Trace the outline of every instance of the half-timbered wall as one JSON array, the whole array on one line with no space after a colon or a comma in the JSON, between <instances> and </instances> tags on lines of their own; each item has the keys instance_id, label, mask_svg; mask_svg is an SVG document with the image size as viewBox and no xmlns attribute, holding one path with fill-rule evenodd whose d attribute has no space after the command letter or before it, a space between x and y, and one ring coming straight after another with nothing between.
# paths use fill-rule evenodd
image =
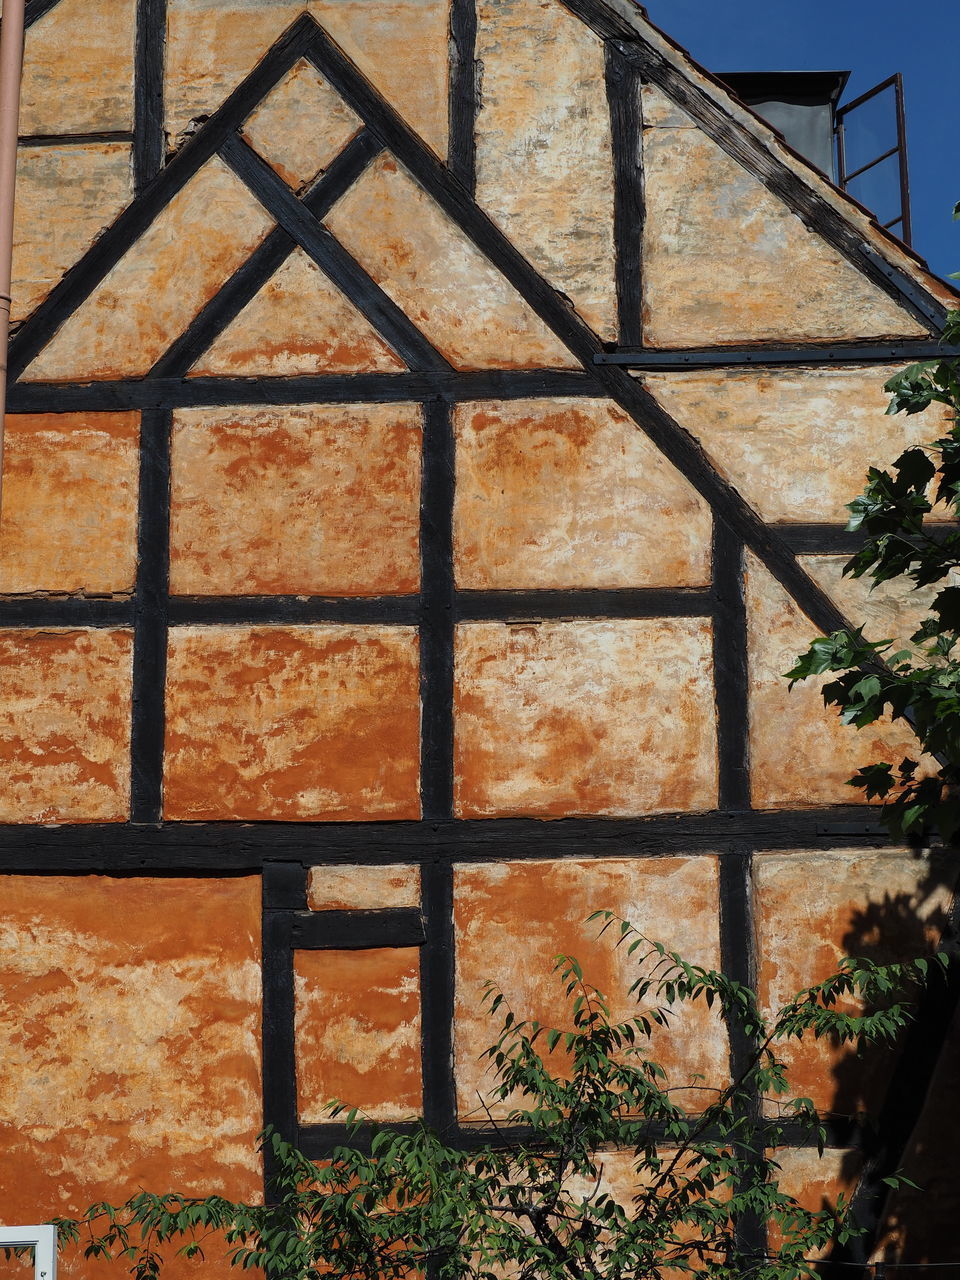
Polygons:
<instances>
[{"instance_id":1,"label":"half-timbered wall","mask_svg":"<svg viewBox=\"0 0 960 1280\"><path fill-rule=\"evenodd\" d=\"M812 634L866 618L875 634L907 633L901 600L842 582L845 509L867 467L938 431L935 418L886 418L882 382L910 357L932 353L952 294L657 32L627 0L29 0L0 566L0 978L4 1068L0 1080L0 1202L6 1219L34 1221L148 1184L258 1195L254 1136L266 1119L318 1155L342 1135L322 1106L339 1095L391 1124L417 1113L467 1143L483 1135L481 982L495 977L533 1014L557 1008L548 967L559 950L575 951L601 986L625 990L626 964L584 923L589 911L610 907L697 961L721 966L774 1001L822 975L846 949L879 954L934 944L952 908L952 869L886 843L845 782L859 763L898 740L882 727L856 736L825 716L816 687L788 691L781 675ZM797 1055L797 1085L831 1115L829 1152L784 1151L785 1176L812 1198L858 1182L856 1109L885 1106L892 1134L859 1191L878 1213L881 1177L913 1131L924 1091L903 1087L910 1057L866 1064L821 1044ZM723 1080L746 1050L699 1011L681 1021L667 1051L678 1072Z\"/></svg>"}]
</instances>

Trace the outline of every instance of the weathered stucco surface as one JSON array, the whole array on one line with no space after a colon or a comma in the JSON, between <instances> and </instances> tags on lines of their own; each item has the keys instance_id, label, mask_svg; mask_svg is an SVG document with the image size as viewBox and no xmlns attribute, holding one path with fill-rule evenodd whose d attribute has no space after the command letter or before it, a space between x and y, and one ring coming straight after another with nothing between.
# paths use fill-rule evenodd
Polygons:
<instances>
[{"instance_id":1,"label":"weathered stucco surface","mask_svg":"<svg viewBox=\"0 0 960 1280\"><path fill-rule=\"evenodd\" d=\"M922 646L912 644L911 638L929 612L931 604L944 584L937 584L917 589L909 581L895 580L874 584L868 576L857 578L843 576L843 568L850 560L848 555L799 556L800 564L819 586L841 605L852 624L862 629L870 641L890 639L894 641L892 652L908 648L919 654Z\"/></svg>"},{"instance_id":2,"label":"weathered stucco surface","mask_svg":"<svg viewBox=\"0 0 960 1280\"><path fill-rule=\"evenodd\" d=\"M296 188L311 181L326 168L350 138L359 130L362 122L310 63L302 59L245 120L242 132L247 141L272 165L285 182Z\"/></svg>"},{"instance_id":3,"label":"weathered stucco surface","mask_svg":"<svg viewBox=\"0 0 960 1280\"><path fill-rule=\"evenodd\" d=\"M946 429L948 418L944 405L913 416L885 414L890 398L882 386L902 365L793 370L717 370L706 373L645 374L642 381L677 422L700 441L712 462L766 521L847 522L846 506L863 487L868 465L889 466L908 446L934 439Z\"/></svg>"},{"instance_id":4,"label":"weathered stucco surface","mask_svg":"<svg viewBox=\"0 0 960 1280\"><path fill-rule=\"evenodd\" d=\"M620 408L608 401L555 399L462 404L454 409L457 473L454 520L455 572L459 586L476 589L672 586L696 586L710 582L711 516L707 505Z\"/></svg>"},{"instance_id":5,"label":"weathered stucco surface","mask_svg":"<svg viewBox=\"0 0 960 1280\"><path fill-rule=\"evenodd\" d=\"M254 1139L263 1122L260 1094L260 878L212 879L6 876L0 938L0 1026L4 1065L0 1086L0 1198L6 1222L32 1222L75 1213L106 1197L115 1202L143 1188L258 1198L262 1182ZM87 1274L83 1260L74 1258L73 1274Z\"/></svg>"},{"instance_id":6,"label":"weathered stucco surface","mask_svg":"<svg viewBox=\"0 0 960 1280\"><path fill-rule=\"evenodd\" d=\"M598 859L468 864L455 868L456 1031L455 1058L459 1115L482 1123L485 1116L479 1098L488 1094L495 1080L488 1061L480 1057L501 1031L502 1016L490 1016L482 1000L486 980L500 985L518 1019L531 1018L565 1029L573 1027L571 1009L553 965L558 954L572 955L582 963L585 979L609 997L614 1018L627 1018L638 1011L627 991L639 974L637 960L616 944L619 933L615 927L600 937L601 924L586 919L595 910L611 910L650 937L682 952L689 961L712 967L719 965L718 909L718 868L715 858ZM727 1037L720 1018L702 1003L678 1009L667 1034L655 1040L652 1056L671 1074L671 1084L686 1085L699 1073L707 1085L720 1085L728 1078ZM700 1099L692 1091L684 1096L693 1110ZM562 1053L551 1055L555 1067L562 1066ZM503 1114L504 1104L496 1104L493 1112Z\"/></svg>"},{"instance_id":7,"label":"weathered stucco surface","mask_svg":"<svg viewBox=\"0 0 960 1280\"><path fill-rule=\"evenodd\" d=\"M167 21L166 88L167 132L175 139L194 117L211 113L304 9L312 14L339 46L439 156L445 155L447 132L448 37L449 7L445 0L267 0L169 0Z\"/></svg>"},{"instance_id":8,"label":"weathered stucco surface","mask_svg":"<svg viewBox=\"0 0 960 1280\"><path fill-rule=\"evenodd\" d=\"M419 953L417 947L358 951L295 951L295 976L298 1109L301 1123L319 1123L329 1119L325 1104L338 1099L381 1121L401 1119L421 1112Z\"/></svg>"},{"instance_id":9,"label":"weathered stucco surface","mask_svg":"<svg viewBox=\"0 0 960 1280\"><path fill-rule=\"evenodd\" d=\"M375 280L449 361L459 368L577 367L577 362L507 281L391 156L382 155L328 214L325 223Z\"/></svg>"},{"instance_id":10,"label":"weathered stucco surface","mask_svg":"<svg viewBox=\"0 0 960 1280\"><path fill-rule=\"evenodd\" d=\"M174 418L172 464L171 591L182 594L276 594L355 595L402 594L419 589L420 407L400 404L234 409L177 410Z\"/></svg>"},{"instance_id":11,"label":"weathered stucco surface","mask_svg":"<svg viewBox=\"0 0 960 1280\"><path fill-rule=\"evenodd\" d=\"M750 696L749 725L752 804L758 808L797 807L859 803L863 794L846 783L861 766L879 760L896 760L915 752L916 740L908 727L882 720L857 731L841 723L835 708L825 709L820 690L833 676L808 679L790 689L783 675L821 631L803 613L782 588L753 557L749 557L746 589Z\"/></svg>"},{"instance_id":12,"label":"weathered stucco surface","mask_svg":"<svg viewBox=\"0 0 960 1280\"><path fill-rule=\"evenodd\" d=\"M307 903L310 910L373 910L394 907L420 907L420 867L413 865L352 865L344 866L330 865L310 868L307 882Z\"/></svg>"},{"instance_id":13,"label":"weathered stucco surface","mask_svg":"<svg viewBox=\"0 0 960 1280\"><path fill-rule=\"evenodd\" d=\"M126 820L129 810L129 760L132 633L118 630L41 630L0 628L0 822L112 822Z\"/></svg>"},{"instance_id":14,"label":"weathered stucco surface","mask_svg":"<svg viewBox=\"0 0 960 1280\"><path fill-rule=\"evenodd\" d=\"M754 861L754 897L759 958L758 993L766 1009L779 1009L801 989L828 977L846 953L883 962L916 956L936 947L948 915L957 872L945 861L898 850L835 850L756 854ZM810 1097L818 1107L844 1114L877 1109L894 1059L889 1049L869 1050L858 1056L854 1048L808 1037L799 1045L794 1039L779 1046L781 1055L790 1067L795 1095ZM843 1007L856 1011L860 1007L848 1001Z\"/></svg>"},{"instance_id":15,"label":"weathered stucco surface","mask_svg":"<svg viewBox=\"0 0 960 1280\"><path fill-rule=\"evenodd\" d=\"M298 247L192 367L192 375L249 376L253 375L286 376L306 374L404 370L405 365L354 306L302 250Z\"/></svg>"},{"instance_id":16,"label":"weathered stucco surface","mask_svg":"<svg viewBox=\"0 0 960 1280\"><path fill-rule=\"evenodd\" d=\"M270 230L272 223L266 212L216 156L190 180L64 325L29 367L27 378L59 380L136 376L144 374ZM184 245L190 245L189 270L183 270Z\"/></svg>"},{"instance_id":17,"label":"weathered stucco surface","mask_svg":"<svg viewBox=\"0 0 960 1280\"><path fill-rule=\"evenodd\" d=\"M23 593L42 591L99 593L129 592L133 586L136 564L139 414L133 413L8 415L5 422L0 559L0 592Z\"/></svg>"},{"instance_id":18,"label":"weathered stucco surface","mask_svg":"<svg viewBox=\"0 0 960 1280\"><path fill-rule=\"evenodd\" d=\"M457 626L455 653L455 809L461 818L524 814L558 817L573 814L633 814L710 809L716 804L716 760L710 628L706 619L549 622L534 624L475 623Z\"/></svg>"},{"instance_id":19,"label":"weathered stucco surface","mask_svg":"<svg viewBox=\"0 0 960 1280\"><path fill-rule=\"evenodd\" d=\"M582 316L605 341L617 340L617 313L613 232L613 168L609 114L605 90L603 41L556 0L481 0L477 7L480 98L476 138L477 200L507 235L554 286L569 296Z\"/></svg>"},{"instance_id":20,"label":"weathered stucco surface","mask_svg":"<svg viewBox=\"0 0 960 1280\"><path fill-rule=\"evenodd\" d=\"M787 343L806 340L925 336L925 330L817 234L807 230L799 217L726 153L675 106L653 111L642 134L646 215L644 226L644 327L646 339L653 346L678 347L767 340ZM649 88L643 100L647 105L657 92Z\"/></svg>"},{"instance_id":21,"label":"weathered stucco surface","mask_svg":"<svg viewBox=\"0 0 960 1280\"><path fill-rule=\"evenodd\" d=\"M419 747L418 640L413 628L362 626L192 626L171 631L168 663L164 814L167 819L394 819L419 817Z\"/></svg>"},{"instance_id":22,"label":"weathered stucco surface","mask_svg":"<svg viewBox=\"0 0 960 1280\"><path fill-rule=\"evenodd\" d=\"M135 0L106 0L98 5L92 22L89 0L61 0L26 30L19 127L20 135L76 133L131 130L133 122L133 74L135 23Z\"/></svg>"},{"instance_id":23,"label":"weathered stucco surface","mask_svg":"<svg viewBox=\"0 0 960 1280\"><path fill-rule=\"evenodd\" d=\"M103 142L68 146L21 146L18 153L15 205L11 317L15 321L24 319L123 209L133 195L129 144Z\"/></svg>"}]
</instances>

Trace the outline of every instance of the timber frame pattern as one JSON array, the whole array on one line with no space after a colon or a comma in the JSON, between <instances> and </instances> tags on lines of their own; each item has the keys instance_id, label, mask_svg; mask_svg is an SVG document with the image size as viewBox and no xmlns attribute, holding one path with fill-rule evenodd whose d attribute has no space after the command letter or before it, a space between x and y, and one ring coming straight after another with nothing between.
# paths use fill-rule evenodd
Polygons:
<instances>
[{"instance_id":1,"label":"timber frame pattern","mask_svg":"<svg viewBox=\"0 0 960 1280\"><path fill-rule=\"evenodd\" d=\"M452 0L448 167L441 164L307 14L302 14L200 130L164 164L163 83L164 0L138 0L133 148L136 198L20 328L11 347L9 410L16 413L139 409L141 416L137 581L132 599L8 598L0 601L0 626L132 626L134 633L131 814L129 824L0 827L0 872L58 874L263 874L264 1118L316 1156L344 1137L339 1125L298 1125L294 1054L293 954L295 949L420 947L424 1116L452 1138L475 1143L490 1135L457 1126L452 1060L454 978L453 868L468 859L720 853L722 963L731 977L750 982L756 973L749 884L753 849L836 847L885 842L871 815L858 808L765 813L751 811L748 764L746 618L742 584L745 549L757 556L819 629L830 632L845 623L835 604L800 567L798 553L848 552L852 538L836 525L766 525L628 370L888 363L934 355L946 311L911 278L882 259L831 206L600 0L563 1L604 39L616 178L615 217L620 344L609 351L485 215L473 199L476 15L473 0ZM719 806L713 813L640 819L456 820L453 811L453 638L459 621L699 616L712 619L719 762ZM161 821L167 630L185 623L400 623L420 628L422 822L370 823L181 823ZM419 595L390 598L172 597L168 589L171 416L182 406L420 402L424 424L420 534L423 582ZM603 396L619 404L711 506L714 516L712 585L705 589L457 591L452 570L453 444L450 409L460 401L539 397ZM931 339L876 346L820 344L664 352L644 349L640 316L644 201L638 84L646 79L676 101L714 139L861 271L927 328ZM392 153L580 361L582 370L458 373L332 236L322 218L384 148ZM15 381L39 351L186 182L217 154L276 220L277 226L142 379L70 384ZM186 378L186 372L298 245L313 259L404 359L410 372L281 378ZM365 125L309 190L299 198L239 135L245 118L301 57L310 61ZM356 862L421 864L422 910L306 912L306 875L311 865ZM884 1175L897 1164L924 1094L895 1077L889 1097L912 1100L892 1116L884 1140L873 1147L858 1197L865 1212L879 1215ZM905 1053L903 1071L933 1070L939 1046L927 1044L926 1060ZM857 1140L849 1121L831 1124L832 1146ZM42 17L57 0L29 0L27 23ZM734 1072L750 1046L733 1043Z\"/></svg>"}]
</instances>

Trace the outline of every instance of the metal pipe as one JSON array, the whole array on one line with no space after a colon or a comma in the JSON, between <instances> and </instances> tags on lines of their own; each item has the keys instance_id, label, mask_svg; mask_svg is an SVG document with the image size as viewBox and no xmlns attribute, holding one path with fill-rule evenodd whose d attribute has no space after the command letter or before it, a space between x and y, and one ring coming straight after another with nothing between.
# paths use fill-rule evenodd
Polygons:
<instances>
[{"instance_id":1,"label":"metal pipe","mask_svg":"<svg viewBox=\"0 0 960 1280\"><path fill-rule=\"evenodd\" d=\"M3 442L6 405L7 358L10 318L14 208L20 97L23 57L24 29L24 0L4 0L0 19L0 504L2 499Z\"/></svg>"}]
</instances>

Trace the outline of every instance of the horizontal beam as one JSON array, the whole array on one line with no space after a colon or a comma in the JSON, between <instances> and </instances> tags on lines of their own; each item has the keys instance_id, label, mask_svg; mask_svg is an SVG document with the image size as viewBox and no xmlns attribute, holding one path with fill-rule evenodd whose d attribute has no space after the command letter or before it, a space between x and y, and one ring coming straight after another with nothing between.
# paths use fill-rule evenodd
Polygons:
<instances>
[{"instance_id":1,"label":"horizontal beam","mask_svg":"<svg viewBox=\"0 0 960 1280\"><path fill-rule=\"evenodd\" d=\"M381 948L409 948L421 946L425 940L424 922L420 911L415 908L392 908L379 910L333 910L298 913L291 919L291 947L301 950L357 950Z\"/></svg>"},{"instance_id":2,"label":"horizontal beam","mask_svg":"<svg viewBox=\"0 0 960 1280\"><path fill-rule=\"evenodd\" d=\"M264 864L280 859L310 866L346 864L384 865L437 861L509 860L721 854L726 846L773 850L843 847L851 843L887 846L890 842L875 810L862 805L817 809L755 812L730 811L631 818L502 819L355 823L168 822L157 824L0 825L0 873L41 874L143 873L149 871L213 875L259 873Z\"/></svg>"},{"instance_id":3,"label":"horizontal beam","mask_svg":"<svg viewBox=\"0 0 960 1280\"><path fill-rule=\"evenodd\" d=\"M933 341L882 344L815 344L785 347L765 346L734 348L721 347L662 350L627 348L598 353L592 358L595 365L616 365L640 371L662 372L689 369L719 369L752 366L758 367L856 365L899 363L960 357L960 347L945 346Z\"/></svg>"},{"instance_id":4,"label":"horizontal beam","mask_svg":"<svg viewBox=\"0 0 960 1280\"><path fill-rule=\"evenodd\" d=\"M370 373L281 377L163 377L78 383L22 382L11 386L8 402L9 413L45 413L223 406L352 403L390 403L422 400L440 396L452 402L527 398L597 396L603 394L592 377L582 372L536 369L515 371L495 369L477 372L433 371L410 373Z\"/></svg>"}]
</instances>

